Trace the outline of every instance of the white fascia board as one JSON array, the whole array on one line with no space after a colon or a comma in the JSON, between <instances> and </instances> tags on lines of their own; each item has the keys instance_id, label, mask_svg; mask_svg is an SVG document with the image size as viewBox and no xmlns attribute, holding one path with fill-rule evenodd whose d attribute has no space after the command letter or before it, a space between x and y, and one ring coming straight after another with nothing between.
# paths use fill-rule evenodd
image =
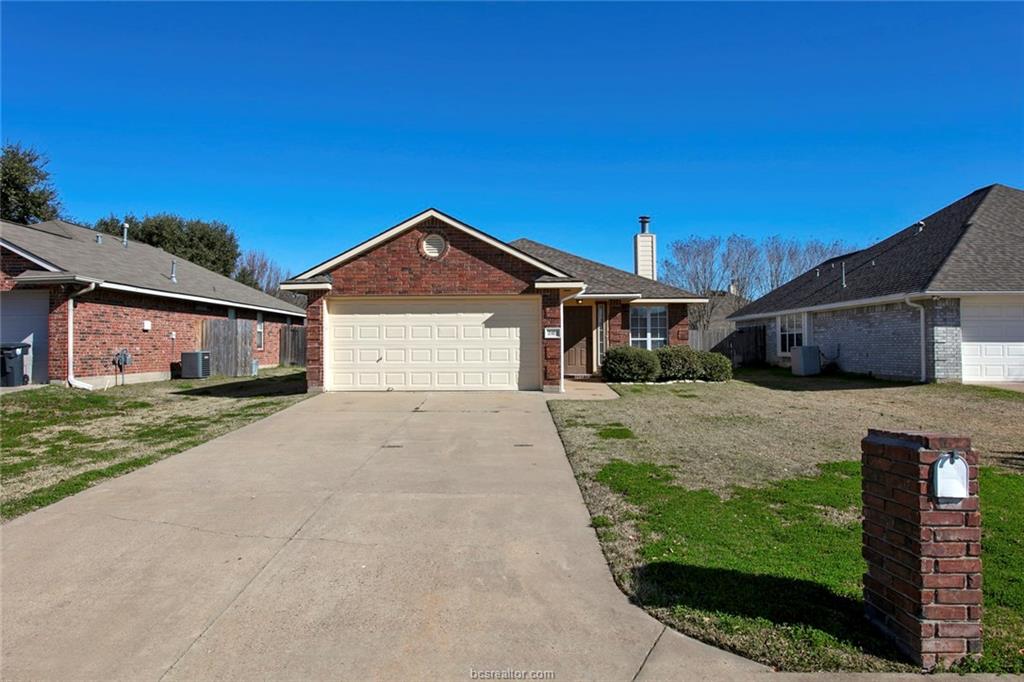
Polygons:
<instances>
[{"instance_id":1,"label":"white fascia board","mask_svg":"<svg viewBox=\"0 0 1024 682\"><path fill-rule=\"evenodd\" d=\"M925 296L954 297L987 296L1017 296L1024 295L1024 290L1012 291L982 291L978 290L972 291L936 291L931 290L923 292Z\"/></svg>"},{"instance_id":2,"label":"white fascia board","mask_svg":"<svg viewBox=\"0 0 1024 682\"><path fill-rule=\"evenodd\" d=\"M35 264L51 272L61 272L62 269L51 263L17 246L5 239L0 239L0 245Z\"/></svg>"},{"instance_id":3,"label":"white fascia board","mask_svg":"<svg viewBox=\"0 0 1024 682\"><path fill-rule=\"evenodd\" d=\"M524 261L551 275L561 277L570 277L567 273L557 270L537 259L457 220L445 215L434 209L428 209L373 237L327 261L298 275L293 279L305 279L324 272L371 249L401 233L427 218L435 218L484 242Z\"/></svg>"},{"instance_id":4,"label":"white fascia board","mask_svg":"<svg viewBox=\"0 0 1024 682\"><path fill-rule=\"evenodd\" d=\"M710 299L706 298L695 297L689 298L645 298L641 297L639 303L663 304L676 303L708 303Z\"/></svg>"},{"instance_id":5,"label":"white fascia board","mask_svg":"<svg viewBox=\"0 0 1024 682\"><path fill-rule=\"evenodd\" d=\"M861 307L891 303L904 302L908 296L913 298L928 297L927 293L919 292L908 294L899 294L867 298L835 303L778 310L772 310L758 313L725 318L732 321L745 321L770 318L791 314L810 312L820 312Z\"/></svg>"},{"instance_id":6,"label":"white fascia board","mask_svg":"<svg viewBox=\"0 0 1024 682\"><path fill-rule=\"evenodd\" d=\"M224 299L220 299L170 292L108 282L99 283L101 288L166 298L204 303L232 308L237 308L268 312L305 318L307 313L263 306L241 303Z\"/></svg>"},{"instance_id":7,"label":"white fascia board","mask_svg":"<svg viewBox=\"0 0 1024 682\"><path fill-rule=\"evenodd\" d=\"M306 291L317 290L330 291L332 288L332 284L325 282L310 282L306 283L283 283L279 285L282 290L295 291Z\"/></svg>"},{"instance_id":8,"label":"white fascia board","mask_svg":"<svg viewBox=\"0 0 1024 682\"><path fill-rule=\"evenodd\" d=\"M603 293L590 293L588 294L582 294L574 297L580 299L596 299L619 300L632 300L641 298L641 294L637 293L621 293L617 294Z\"/></svg>"},{"instance_id":9,"label":"white fascia board","mask_svg":"<svg viewBox=\"0 0 1024 682\"><path fill-rule=\"evenodd\" d=\"M559 289L580 288L585 286L584 281L574 280L573 281L555 282L535 282L533 286L537 289Z\"/></svg>"},{"instance_id":10,"label":"white fascia board","mask_svg":"<svg viewBox=\"0 0 1024 682\"><path fill-rule=\"evenodd\" d=\"M15 283L28 284L37 284L41 285L52 284L73 284L77 283L92 284L101 284L102 280L71 273L57 272L51 275L31 276L20 275L14 278Z\"/></svg>"}]
</instances>

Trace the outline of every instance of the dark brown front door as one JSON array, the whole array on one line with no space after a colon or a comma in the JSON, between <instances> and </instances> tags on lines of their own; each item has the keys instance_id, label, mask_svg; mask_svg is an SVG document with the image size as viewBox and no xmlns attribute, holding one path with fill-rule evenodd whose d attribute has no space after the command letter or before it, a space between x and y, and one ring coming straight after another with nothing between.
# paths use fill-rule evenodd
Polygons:
<instances>
[{"instance_id":1,"label":"dark brown front door","mask_svg":"<svg viewBox=\"0 0 1024 682\"><path fill-rule=\"evenodd\" d=\"M567 306L563 309L565 318L564 325L564 373L568 375L575 374L589 374L591 361L591 345L592 309L588 307Z\"/></svg>"}]
</instances>

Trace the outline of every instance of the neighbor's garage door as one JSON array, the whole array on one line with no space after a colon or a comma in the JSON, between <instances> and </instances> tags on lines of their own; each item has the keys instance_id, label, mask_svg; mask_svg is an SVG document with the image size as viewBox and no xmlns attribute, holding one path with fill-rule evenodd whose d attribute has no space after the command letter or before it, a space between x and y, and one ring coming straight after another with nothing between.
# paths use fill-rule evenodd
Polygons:
<instances>
[{"instance_id":1,"label":"neighbor's garage door","mask_svg":"<svg viewBox=\"0 0 1024 682\"><path fill-rule=\"evenodd\" d=\"M24 372L29 375L30 383L48 383L48 324L49 294L47 290L16 290L0 293L0 340L4 343L30 343L31 347L24 361Z\"/></svg>"},{"instance_id":2,"label":"neighbor's garage door","mask_svg":"<svg viewBox=\"0 0 1024 682\"><path fill-rule=\"evenodd\" d=\"M325 378L325 390L504 390L539 389L541 385L540 297L520 297L505 298L335 299L327 303Z\"/></svg>"},{"instance_id":3,"label":"neighbor's garage door","mask_svg":"<svg viewBox=\"0 0 1024 682\"><path fill-rule=\"evenodd\" d=\"M961 300L962 349L963 381L971 382L1024 381L1024 297L988 297L975 299L965 298Z\"/></svg>"}]
</instances>

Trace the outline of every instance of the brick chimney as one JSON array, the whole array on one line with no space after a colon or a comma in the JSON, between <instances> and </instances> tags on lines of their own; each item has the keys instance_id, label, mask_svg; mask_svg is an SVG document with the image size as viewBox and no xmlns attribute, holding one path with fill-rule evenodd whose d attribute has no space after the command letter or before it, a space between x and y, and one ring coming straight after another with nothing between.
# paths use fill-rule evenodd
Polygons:
<instances>
[{"instance_id":1,"label":"brick chimney","mask_svg":"<svg viewBox=\"0 0 1024 682\"><path fill-rule=\"evenodd\" d=\"M646 216L639 216L640 232L634 236L634 254L635 274L653 280L657 280L657 265L656 238L654 234L649 232L650 217Z\"/></svg>"}]
</instances>

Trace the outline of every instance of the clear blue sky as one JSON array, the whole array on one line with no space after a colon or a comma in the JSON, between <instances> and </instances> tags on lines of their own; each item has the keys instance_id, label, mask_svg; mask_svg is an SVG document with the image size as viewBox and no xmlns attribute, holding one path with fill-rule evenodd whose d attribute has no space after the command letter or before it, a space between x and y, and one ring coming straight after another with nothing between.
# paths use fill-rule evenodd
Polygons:
<instances>
[{"instance_id":1,"label":"clear blue sky","mask_svg":"<svg viewBox=\"0 0 1024 682\"><path fill-rule=\"evenodd\" d=\"M293 274L430 205L504 238L527 236L629 269L636 215L649 213L661 245L690 233L814 235L863 243L886 235L978 187L997 182L1024 187L1024 6L1012 4L159 4L3 4L2 32L2 135L48 153L68 213L85 222L113 213L167 211L230 223L245 246L267 250Z\"/></svg>"}]
</instances>

